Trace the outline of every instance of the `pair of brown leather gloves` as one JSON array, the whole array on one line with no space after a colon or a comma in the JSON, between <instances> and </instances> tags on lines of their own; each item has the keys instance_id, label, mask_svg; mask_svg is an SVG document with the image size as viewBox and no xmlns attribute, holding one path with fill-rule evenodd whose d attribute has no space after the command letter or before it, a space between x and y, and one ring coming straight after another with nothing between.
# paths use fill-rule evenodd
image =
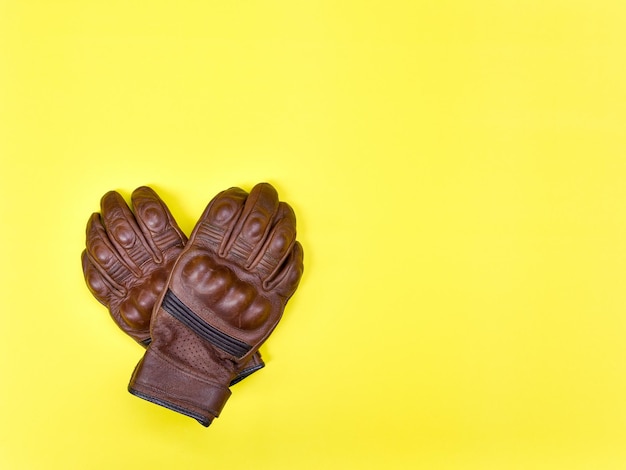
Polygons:
<instances>
[{"instance_id":1,"label":"pair of brown leather gloves","mask_svg":"<svg viewBox=\"0 0 626 470\"><path fill-rule=\"evenodd\" d=\"M287 302L296 290L303 272L303 250L296 238L296 220L292 207L279 200L276 190L269 183L259 183L249 193L239 188L231 188L220 193L208 204L188 240L159 196L149 187L141 187L132 192L130 208L119 193L112 191L102 196L100 213L94 213L88 221L86 233L86 248L81 255L83 271L88 288L97 299L108 308L113 319L122 330L147 349L133 372L128 388L132 394L193 418L206 427L219 415L231 392L229 387L264 366L258 350L277 325Z\"/></svg>"}]
</instances>

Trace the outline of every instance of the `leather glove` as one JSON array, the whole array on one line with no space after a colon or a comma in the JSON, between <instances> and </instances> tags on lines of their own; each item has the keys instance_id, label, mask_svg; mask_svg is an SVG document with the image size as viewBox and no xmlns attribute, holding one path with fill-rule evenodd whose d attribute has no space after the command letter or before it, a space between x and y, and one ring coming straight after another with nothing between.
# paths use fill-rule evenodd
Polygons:
<instances>
[{"instance_id":1,"label":"leather glove","mask_svg":"<svg viewBox=\"0 0 626 470\"><path fill-rule=\"evenodd\" d=\"M195 227L189 241L173 267L167 286L157 304L151 325L152 342L133 373L129 385L130 393L196 419L207 427L219 414L230 395L228 385L241 367L253 356L277 325L287 302L296 289L303 271L303 250L296 238L296 224L294 212L288 204L279 201L275 189L266 182L255 186L249 194L240 188L232 188L218 194L208 205Z\"/></svg>"},{"instance_id":2,"label":"leather glove","mask_svg":"<svg viewBox=\"0 0 626 470\"><path fill-rule=\"evenodd\" d=\"M86 233L86 248L81 254L82 267L87 286L97 300L107 307L115 323L128 335L145 347L150 343L150 321L155 303L164 289L173 264L182 251L187 239L178 226L164 202L151 188L145 186L136 189L131 195L132 211L120 194L113 191L106 193L101 200L101 213L93 213L88 222ZM257 353L239 370L232 383L237 382L265 365Z\"/></svg>"}]
</instances>

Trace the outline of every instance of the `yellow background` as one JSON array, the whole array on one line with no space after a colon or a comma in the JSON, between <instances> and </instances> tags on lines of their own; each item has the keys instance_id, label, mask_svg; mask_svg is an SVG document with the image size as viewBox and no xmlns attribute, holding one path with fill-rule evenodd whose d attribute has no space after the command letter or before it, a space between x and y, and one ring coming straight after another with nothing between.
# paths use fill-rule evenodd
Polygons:
<instances>
[{"instance_id":1,"label":"yellow background","mask_svg":"<svg viewBox=\"0 0 626 470\"><path fill-rule=\"evenodd\" d=\"M235 1L5 1L0 1L0 467L8 469L86 468L343 469L626 469L626 5L621 1ZM296 210L307 269L279 327L262 349L268 367L235 387L221 417L210 428L127 394L127 381L143 350L118 330L84 285L79 261L86 221L106 191L117 188L126 198L138 185L153 185L188 234L209 199L234 184L249 190L258 181L270 181Z\"/></svg>"}]
</instances>

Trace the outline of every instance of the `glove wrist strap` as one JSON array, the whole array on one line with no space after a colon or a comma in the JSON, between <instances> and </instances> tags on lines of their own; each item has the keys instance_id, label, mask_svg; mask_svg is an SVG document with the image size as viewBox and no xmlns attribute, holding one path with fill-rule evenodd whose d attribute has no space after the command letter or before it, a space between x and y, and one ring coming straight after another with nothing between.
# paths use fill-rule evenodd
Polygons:
<instances>
[{"instance_id":1,"label":"glove wrist strap","mask_svg":"<svg viewBox=\"0 0 626 470\"><path fill-rule=\"evenodd\" d=\"M218 417L231 393L228 387L209 381L182 369L155 349L149 347L133 373L128 388L131 394L196 419L204 426L209 426L214 418Z\"/></svg>"}]
</instances>

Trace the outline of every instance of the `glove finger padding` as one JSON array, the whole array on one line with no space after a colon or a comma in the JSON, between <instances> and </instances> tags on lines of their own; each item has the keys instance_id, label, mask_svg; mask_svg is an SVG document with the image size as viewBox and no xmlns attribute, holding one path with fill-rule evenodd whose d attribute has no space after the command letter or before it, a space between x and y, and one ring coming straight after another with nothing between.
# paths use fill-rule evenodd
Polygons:
<instances>
[{"instance_id":1,"label":"glove finger padding","mask_svg":"<svg viewBox=\"0 0 626 470\"><path fill-rule=\"evenodd\" d=\"M173 265L185 245L187 238L177 224L169 209L155 191L148 187L143 186L136 189L131 196L132 207L128 206L120 194L114 191L107 192L101 199L101 213L93 213L88 222L86 233L86 247L81 256L83 272L88 287L97 300L106 306L116 324L136 341L145 346L150 343L150 322L155 303L164 290ZM264 366L258 353L251 360L240 368L233 384Z\"/></svg>"},{"instance_id":2,"label":"glove finger padding","mask_svg":"<svg viewBox=\"0 0 626 470\"><path fill-rule=\"evenodd\" d=\"M232 188L219 194L210 202L193 231L189 241L173 267L167 287L154 314L151 329L153 340L134 372L128 390L135 395L194 418L207 427L219 414L230 394L228 387L238 369L251 358L277 325L287 302L296 289L303 271L303 251L296 239L296 223L293 211L286 203L280 203L275 189L265 182L255 186L249 194L238 188Z\"/></svg>"},{"instance_id":3,"label":"glove finger padding","mask_svg":"<svg viewBox=\"0 0 626 470\"><path fill-rule=\"evenodd\" d=\"M120 194L114 191L107 192L101 199L101 213L94 213L88 221L86 235L86 249L82 254L83 271L87 285L94 296L109 309L112 317L118 326L136 341L145 345L150 341L149 328L153 307L163 290L174 262L182 250L187 239L178 226L164 202L152 189L144 186L135 190L132 195L132 211Z\"/></svg>"}]
</instances>

